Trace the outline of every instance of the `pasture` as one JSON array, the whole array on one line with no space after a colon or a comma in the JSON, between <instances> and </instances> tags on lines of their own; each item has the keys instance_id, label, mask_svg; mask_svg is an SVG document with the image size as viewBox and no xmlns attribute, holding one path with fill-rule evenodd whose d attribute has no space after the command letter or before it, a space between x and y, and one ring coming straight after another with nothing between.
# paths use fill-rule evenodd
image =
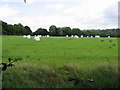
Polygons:
<instances>
[{"instance_id":1,"label":"pasture","mask_svg":"<svg viewBox=\"0 0 120 90\"><path fill-rule=\"evenodd\" d=\"M41 37L41 41L35 41L34 42L33 37L30 39L24 38L21 36L3 36L2 39L2 62L7 62L9 57L10 58L22 58L22 60L17 62L15 62L15 67L9 68L5 71L3 71L3 88L89 88L100 88L117 87L118 85L117 78L118 80L118 39L116 38L91 38L83 37L85 38L57 37Z\"/></svg>"}]
</instances>

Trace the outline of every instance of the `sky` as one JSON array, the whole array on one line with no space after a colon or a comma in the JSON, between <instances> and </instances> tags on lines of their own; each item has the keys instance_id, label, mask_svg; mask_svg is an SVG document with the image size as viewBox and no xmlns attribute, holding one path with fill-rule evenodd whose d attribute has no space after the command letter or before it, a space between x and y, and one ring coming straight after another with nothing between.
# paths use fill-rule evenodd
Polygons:
<instances>
[{"instance_id":1,"label":"sky","mask_svg":"<svg viewBox=\"0 0 120 90\"><path fill-rule=\"evenodd\" d=\"M33 32L37 30L39 28L43 28L50 29L48 28L52 25L54 25L58 27L65 27L67 26L73 28L78 28L82 30L87 29L105 29L118 28L118 4L119 0L26 0L27 3L24 3L24 0L0 0L0 20L7 22L9 24L16 24L20 23L25 26L29 26Z\"/></svg>"}]
</instances>

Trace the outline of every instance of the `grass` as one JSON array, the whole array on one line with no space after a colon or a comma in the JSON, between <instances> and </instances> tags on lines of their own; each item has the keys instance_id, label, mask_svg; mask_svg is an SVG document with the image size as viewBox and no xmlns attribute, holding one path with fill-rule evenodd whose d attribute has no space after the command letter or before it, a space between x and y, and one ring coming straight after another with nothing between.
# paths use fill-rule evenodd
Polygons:
<instances>
[{"instance_id":1,"label":"grass","mask_svg":"<svg viewBox=\"0 0 120 90\"><path fill-rule=\"evenodd\" d=\"M8 57L9 58L18 58L19 56L23 60L15 63L16 66L12 68L9 68L7 71L3 72L3 79L4 77L3 86L5 88L87 88L91 87L100 88L117 87L118 72L117 67L118 69L118 39L116 38L79 38L51 37L43 37L42 36L41 41L34 41L32 36L32 39L28 39L24 38L21 36L3 36L3 44L2 42L3 47L2 49L3 53L2 54L3 62L7 62ZM94 82L88 82L90 78L94 80ZM72 81L68 79L73 79Z\"/></svg>"}]
</instances>

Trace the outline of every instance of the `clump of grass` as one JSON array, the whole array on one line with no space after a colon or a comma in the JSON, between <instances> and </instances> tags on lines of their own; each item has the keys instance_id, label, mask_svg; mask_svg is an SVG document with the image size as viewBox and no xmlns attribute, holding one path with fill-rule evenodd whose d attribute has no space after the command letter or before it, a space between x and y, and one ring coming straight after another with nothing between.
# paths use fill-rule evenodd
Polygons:
<instances>
[{"instance_id":1,"label":"clump of grass","mask_svg":"<svg viewBox=\"0 0 120 90\"><path fill-rule=\"evenodd\" d=\"M27 55L26 58L29 58L30 56L31 55Z\"/></svg>"},{"instance_id":2,"label":"clump of grass","mask_svg":"<svg viewBox=\"0 0 120 90\"><path fill-rule=\"evenodd\" d=\"M71 40L71 38L67 39L70 40Z\"/></svg>"},{"instance_id":3,"label":"clump of grass","mask_svg":"<svg viewBox=\"0 0 120 90\"><path fill-rule=\"evenodd\" d=\"M117 82L118 78L117 73L114 72L113 68L104 66L102 67L100 67L95 70L90 73L92 73L91 77L95 80L94 85L95 88L99 88L97 87L102 88L117 88L118 86L118 80Z\"/></svg>"},{"instance_id":4,"label":"clump of grass","mask_svg":"<svg viewBox=\"0 0 120 90\"><path fill-rule=\"evenodd\" d=\"M110 45L109 48L112 48Z\"/></svg>"},{"instance_id":5,"label":"clump of grass","mask_svg":"<svg viewBox=\"0 0 120 90\"><path fill-rule=\"evenodd\" d=\"M101 40L101 42L104 42L104 40Z\"/></svg>"},{"instance_id":6,"label":"clump of grass","mask_svg":"<svg viewBox=\"0 0 120 90\"><path fill-rule=\"evenodd\" d=\"M112 46L116 46L116 44L112 44Z\"/></svg>"},{"instance_id":7,"label":"clump of grass","mask_svg":"<svg viewBox=\"0 0 120 90\"><path fill-rule=\"evenodd\" d=\"M109 42L112 42L112 40L109 40Z\"/></svg>"}]
</instances>

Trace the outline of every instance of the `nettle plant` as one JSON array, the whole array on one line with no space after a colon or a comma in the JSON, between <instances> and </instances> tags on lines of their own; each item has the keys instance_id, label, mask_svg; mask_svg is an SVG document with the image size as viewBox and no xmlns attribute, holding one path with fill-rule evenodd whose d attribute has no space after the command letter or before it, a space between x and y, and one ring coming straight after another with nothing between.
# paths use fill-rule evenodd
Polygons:
<instances>
[{"instance_id":1,"label":"nettle plant","mask_svg":"<svg viewBox=\"0 0 120 90\"><path fill-rule=\"evenodd\" d=\"M15 66L14 63L15 62L19 60L22 60L22 58L18 58L12 59L13 58L8 58L8 63L0 63L1 67L0 66L0 71L6 71L8 67L12 67Z\"/></svg>"}]
</instances>

